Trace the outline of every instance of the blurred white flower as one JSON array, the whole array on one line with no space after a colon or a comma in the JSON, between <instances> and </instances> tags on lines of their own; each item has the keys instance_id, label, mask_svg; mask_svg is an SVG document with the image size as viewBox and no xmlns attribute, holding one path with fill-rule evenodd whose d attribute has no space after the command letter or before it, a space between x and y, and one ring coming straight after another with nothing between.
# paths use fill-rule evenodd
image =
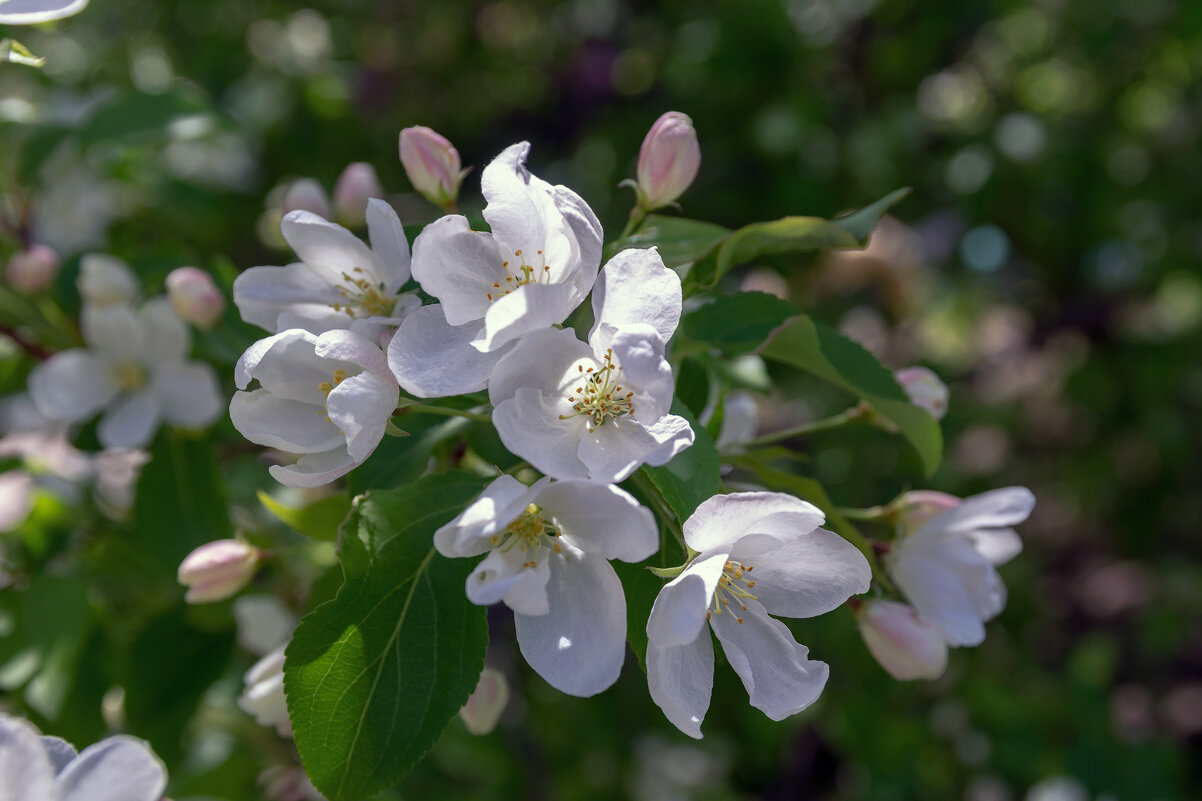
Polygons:
<instances>
[{"instance_id":1,"label":"blurred white flower","mask_svg":"<svg viewBox=\"0 0 1202 801\"><path fill-rule=\"evenodd\" d=\"M342 172L336 182L334 192L333 209L336 220L346 226L358 228L365 224L369 199L383 199L384 192L374 167L367 162L356 162L348 165Z\"/></svg>"},{"instance_id":2,"label":"blurred white flower","mask_svg":"<svg viewBox=\"0 0 1202 801\"><path fill-rule=\"evenodd\" d=\"M602 271L591 296L595 322L586 345L569 329L543 329L527 335L518 346L501 358L492 374L489 389L495 427L505 446L549 476L611 482L621 481L642 464L663 465L693 443L694 434L686 419L669 413L675 382L664 351L678 324L681 311L681 284L676 272L666 268L655 249L627 249L616 255Z\"/></svg>"},{"instance_id":3,"label":"blurred white flower","mask_svg":"<svg viewBox=\"0 0 1202 801\"><path fill-rule=\"evenodd\" d=\"M466 594L473 603L487 605L502 601L513 610L519 647L528 664L551 685L570 695L587 697L607 689L618 677L626 652L626 605L622 585L608 559L638 562L650 556L658 548L658 533L653 516L630 495L615 486L575 480L559 481L543 478L529 488L505 474L492 483L474 503L435 533L434 544L440 553L449 557L471 557L487 554L467 579Z\"/></svg>"},{"instance_id":4,"label":"blurred white flower","mask_svg":"<svg viewBox=\"0 0 1202 801\"><path fill-rule=\"evenodd\" d=\"M188 330L163 298L147 302L138 312L124 305L84 306L81 325L86 346L59 352L33 369L28 381L29 393L41 413L50 419L66 423L81 422L103 411L97 434L105 448L136 448L150 443L161 421L185 427L203 427L214 421L221 412L222 403L214 370L207 364L185 360L189 343Z\"/></svg>"},{"instance_id":5,"label":"blurred white flower","mask_svg":"<svg viewBox=\"0 0 1202 801\"><path fill-rule=\"evenodd\" d=\"M301 178L290 184L284 194L281 214L287 214L294 211L306 211L326 219L331 217L330 203L325 190L319 182L312 178Z\"/></svg>"},{"instance_id":6,"label":"blurred white flower","mask_svg":"<svg viewBox=\"0 0 1202 801\"><path fill-rule=\"evenodd\" d=\"M859 613L858 627L866 645L876 660L893 678L901 680L938 678L946 668L948 652L941 630L921 618L910 606L892 601L875 600L867 603Z\"/></svg>"},{"instance_id":7,"label":"blurred white flower","mask_svg":"<svg viewBox=\"0 0 1202 801\"><path fill-rule=\"evenodd\" d=\"M131 305L141 293L141 287L136 275L125 262L107 254L86 254L81 258L80 271L76 284L85 305L95 308L112 305Z\"/></svg>"},{"instance_id":8,"label":"blurred white flower","mask_svg":"<svg viewBox=\"0 0 1202 801\"><path fill-rule=\"evenodd\" d=\"M284 654L285 646L282 645L262 658L249 669L244 676L245 687L237 702L241 709L254 717L259 725L275 727L280 736L292 737L292 729L288 715L284 686Z\"/></svg>"},{"instance_id":9,"label":"blurred white flower","mask_svg":"<svg viewBox=\"0 0 1202 801\"><path fill-rule=\"evenodd\" d=\"M273 595L261 594L249 594L241 596L234 601L232 609L237 629L237 642L242 648L259 655L264 655L289 639L297 621L295 616L279 598Z\"/></svg>"},{"instance_id":10,"label":"blurred white flower","mask_svg":"<svg viewBox=\"0 0 1202 801\"><path fill-rule=\"evenodd\" d=\"M895 379L906 393L911 403L927 411L937 420L941 420L947 412L949 397L948 388L934 372L925 367L915 366L900 370L894 373Z\"/></svg>"},{"instance_id":11,"label":"blurred white flower","mask_svg":"<svg viewBox=\"0 0 1202 801\"><path fill-rule=\"evenodd\" d=\"M468 700L460 710L459 715L469 733L479 736L490 733L495 727L509 700L510 692L509 685L503 673L486 666L483 670L477 685Z\"/></svg>"},{"instance_id":12,"label":"blurred white flower","mask_svg":"<svg viewBox=\"0 0 1202 801\"><path fill-rule=\"evenodd\" d=\"M872 575L863 554L839 536L820 527L825 515L811 504L779 492L748 492L714 496L701 504L684 525L684 539L696 555L682 573L661 589L647 623L647 677L651 697L679 730L699 740L712 689L714 658L709 628L717 635L730 664L745 684L752 705L776 721L804 710L819 697L830 672L826 663L808 660L808 649L796 642L786 626L769 614L791 617L812 617L835 609L851 596L868 591Z\"/></svg>"}]
</instances>

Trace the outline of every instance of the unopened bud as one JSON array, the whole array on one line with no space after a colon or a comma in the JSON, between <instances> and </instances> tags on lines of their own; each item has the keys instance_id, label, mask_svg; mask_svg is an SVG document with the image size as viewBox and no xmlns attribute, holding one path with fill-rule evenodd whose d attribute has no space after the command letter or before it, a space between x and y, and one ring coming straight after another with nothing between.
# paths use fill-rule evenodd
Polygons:
<instances>
[{"instance_id":1,"label":"unopened bud","mask_svg":"<svg viewBox=\"0 0 1202 801\"><path fill-rule=\"evenodd\" d=\"M185 558L178 568L178 582L189 588L184 600L189 603L204 603L222 600L235 594L251 580L257 568L261 555L259 549L238 540L228 539L211 542L196 549Z\"/></svg>"},{"instance_id":2,"label":"unopened bud","mask_svg":"<svg viewBox=\"0 0 1202 801\"><path fill-rule=\"evenodd\" d=\"M867 603L859 614L858 626L865 643L874 658L893 678L902 680L939 678L946 668L948 653L947 645L939 629L919 615L910 606L898 602L878 600Z\"/></svg>"},{"instance_id":3,"label":"unopened bud","mask_svg":"<svg viewBox=\"0 0 1202 801\"><path fill-rule=\"evenodd\" d=\"M6 272L7 281L12 288L24 294L34 294L46 291L59 272L60 262L57 253L46 245L34 244L27 249L13 254L7 265Z\"/></svg>"},{"instance_id":4,"label":"unopened bud","mask_svg":"<svg viewBox=\"0 0 1202 801\"><path fill-rule=\"evenodd\" d=\"M140 293L140 285L136 276L128 265L119 259L105 254L86 254L81 261L81 270L77 283L77 289L87 305L102 306L133 303Z\"/></svg>"},{"instance_id":5,"label":"unopened bud","mask_svg":"<svg viewBox=\"0 0 1202 801\"><path fill-rule=\"evenodd\" d=\"M477 686L459 713L469 733L476 735L486 735L494 729L509 700L509 687L505 676L494 668L484 667Z\"/></svg>"},{"instance_id":6,"label":"unopened bud","mask_svg":"<svg viewBox=\"0 0 1202 801\"><path fill-rule=\"evenodd\" d=\"M696 133L691 120L687 115L677 112L666 112L655 122L642 143L637 166L637 186L640 207L647 211L671 204L691 185L699 170L701 155Z\"/></svg>"},{"instance_id":7,"label":"unopened bud","mask_svg":"<svg viewBox=\"0 0 1202 801\"><path fill-rule=\"evenodd\" d=\"M363 162L356 162L348 165L343 171L336 182L334 192L334 213L338 222L349 227L362 227L365 223L366 208L369 199L376 198L383 199L384 193L373 165Z\"/></svg>"},{"instance_id":8,"label":"unopened bud","mask_svg":"<svg viewBox=\"0 0 1202 801\"><path fill-rule=\"evenodd\" d=\"M898 533L904 535L916 531L938 515L956 507L961 503L961 499L943 492L924 490L905 492L893 505L895 522Z\"/></svg>"},{"instance_id":9,"label":"unopened bud","mask_svg":"<svg viewBox=\"0 0 1202 801\"><path fill-rule=\"evenodd\" d=\"M182 319L204 329L210 328L221 316L225 306L225 298L217 288L209 273L194 267L181 267L172 271L166 278L166 286L172 307Z\"/></svg>"},{"instance_id":10,"label":"unopened bud","mask_svg":"<svg viewBox=\"0 0 1202 801\"><path fill-rule=\"evenodd\" d=\"M281 646L265 656L249 669L244 676L245 689L236 702L242 710L254 716L257 723L264 726L274 726L281 736L290 737L292 733L284 689L284 678L285 646Z\"/></svg>"},{"instance_id":11,"label":"unopened bud","mask_svg":"<svg viewBox=\"0 0 1202 801\"><path fill-rule=\"evenodd\" d=\"M894 378L906 393L911 403L929 412L935 420L941 420L945 415L948 407L949 395L948 388L934 372L924 367L917 366L895 371Z\"/></svg>"},{"instance_id":12,"label":"unopened bud","mask_svg":"<svg viewBox=\"0 0 1202 801\"><path fill-rule=\"evenodd\" d=\"M456 148L442 135L425 126L414 126L402 130L400 134L400 159L407 175L415 190L439 207L450 210L456 204L459 188L466 171L461 169L461 160Z\"/></svg>"},{"instance_id":13,"label":"unopened bud","mask_svg":"<svg viewBox=\"0 0 1202 801\"><path fill-rule=\"evenodd\" d=\"M330 203L323 187L314 178L302 178L293 182L284 194L282 215L297 210L302 210L311 212L326 219L331 217Z\"/></svg>"}]
</instances>

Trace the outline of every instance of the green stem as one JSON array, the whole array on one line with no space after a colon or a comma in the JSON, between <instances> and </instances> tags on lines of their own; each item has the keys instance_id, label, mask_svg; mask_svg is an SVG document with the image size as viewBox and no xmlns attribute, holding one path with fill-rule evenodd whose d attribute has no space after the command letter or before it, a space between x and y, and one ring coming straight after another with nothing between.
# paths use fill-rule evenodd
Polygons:
<instances>
[{"instance_id":1,"label":"green stem","mask_svg":"<svg viewBox=\"0 0 1202 801\"><path fill-rule=\"evenodd\" d=\"M416 413L453 417L460 417L481 422L492 422L491 415L470 411L438 406L414 404L402 407L398 410L403 414Z\"/></svg>"},{"instance_id":2,"label":"green stem","mask_svg":"<svg viewBox=\"0 0 1202 801\"><path fill-rule=\"evenodd\" d=\"M840 507L835 510L838 514L848 519L863 521L879 521L891 514L886 506L875 506L867 508L854 508Z\"/></svg>"},{"instance_id":3,"label":"green stem","mask_svg":"<svg viewBox=\"0 0 1202 801\"><path fill-rule=\"evenodd\" d=\"M640 469L632 475L631 479L644 495L653 505L657 516L661 518L684 552L686 559L689 559L689 549L684 539L682 530L675 514L671 511L662 495L654 484Z\"/></svg>"},{"instance_id":4,"label":"green stem","mask_svg":"<svg viewBox=\"0 0 1202 801\"><path fill-rule=\"evenodd\" d=\"M619 236L615 243L616 244L624 241L634 234L645 218L647 212L637 205L631 211L626 225L622 232Z\"/></svg>"},{"instance_id":5,"label":"green stem","mask_svg":"<svg viewBox=\"0 0 1202 801\"><path fill-rule=\"evenodd\" d=\"M797 426L772 432L740 444L743 449L747 450L784 441L798 437L836 428L858 419L864 415L864 408L858 405L833 416Z\"/></svg>"}]
</instances>

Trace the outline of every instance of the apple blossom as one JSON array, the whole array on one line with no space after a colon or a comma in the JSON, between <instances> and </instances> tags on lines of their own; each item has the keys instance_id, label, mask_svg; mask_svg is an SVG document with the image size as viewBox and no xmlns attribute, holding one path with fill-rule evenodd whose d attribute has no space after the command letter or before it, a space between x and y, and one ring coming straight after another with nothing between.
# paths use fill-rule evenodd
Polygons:
<instances>
[{"instance_id":1,"label":"apple blossom","mask_svg":"<svg viewBox=\"0 0 1202 801\"><path fill-rule=\"evenodd\" d=\"M533 175L524 167L530 144L524 142L508 147L482 171L482 189L487 205L483 212L492 233L473 232L462 215L448 215L428 225L414 241L413 275L425 291L440 301L403 322L390 346L388 359L402 387L418 397L435 397L483 390L498 358L524 334L562 323L589 293L596 278L602 251L601 226L588 205L568 188L550 185Z\"/></svg>"},{"instance_id":2,"label":"apple blossom","mask_svg":"<svg viewBox=\"0 0 1202 801\"><path fill-rule=\"evenodd\" d=\"M333 205L335 218L342 224L352 227L362 227L366 221L365 213L370 199L383 199L384 193L374 167L367 162L356 162L348 165L339 176L335 185Z\"/></svg>"},{"instance_id":3,"label":"apple blossom","mask_svg":"<svg viewBox=\"0 0 1202 801\"><path fill-rule=\"evenodd\" d=\"M835 609L851 596L868 590L871 579L869 564L855 547L821 526L825 515L813 505L780 492L747 492L713 497L701 503L683 526L684 541L696 554L682 572L660 590L647 623L647 675L651 697L679 730L699 740L712 689L714 657L707 621L749 694L751 704L776 721L804 710L819 697L829 675L828 665L808 659L808 648L796 643L785 625L769 615L812 617Z\"/></svg>"},{"instance_id":4,"label":"apple blossom","mask_svg":"<svg viewBox=\"0 0 1202 801\"><path fill-rule=\"evenodd\" d=\"M259 385L255 390L236 393L230 404L230 417L236 429L252 442L301 455L294 465L272 465L270 474L288 486L311 487L329 483L364 461L383 438L387 422L399 399L399 391L382 352L376 345L352 331L334 330L318 335L294 328L255 343L242 356L234 369L237 388L244 390L255 380Z\"/></svg>"},{"instance_id":5,"label":"apple blossom","mask_svg":"<svg viewBox=\"0 0 1202 801\"><path fill-rule=\"evenodd\" d=\"M94 307L132 304L140 294L141 289L137 277L127 264L119 259L105 254L85 254L81 260L77 288L86 305Z\"/></svg>"},{"instance_id":6,"label":"apple blossom","mask_svg":"<svg viewBox=\"0 0 1202 801\"><path fill-rule=\"evenodd\" d=\"M8 25L45 23L69 17L79 13L88 5L89 0L0 0L0 24Z\"/></svg>"},{"instance_id":7,"label":"apple blossom","mask_svg":"<svg viewBox=\"0 0 1202 801\"><path fill-rule=\"evenodd\" d=\"M652 125L641 146L637 166L637 187L639 207L647 211L671 204L691 185L699 170L701 157L695 129L690 118L682 113L671 111L665 113Z\"/></svg>"},{"instance_id":8,"label":"apple blossom","mask_svg":"<svg viewBox=\"0 0 1202 801\"><path fill-rule=\"evenodd\" d=\"M104 411L97 433L101 444L107 448L135 448L149 444L161 420L178 426L205 427L219 416L222 406L215 373L208 364L185 360L189 345L188 330L164 298L149 301L137 311L123 304L83 308L81 326L86 347L61 351L35 367L29 378L29 393L41 413L52 420L67 423L80 422Z\"/></svg>"},{"instance_id":9,"label":"apple blossom","mask_svg":"<svg viewBox=\"0 0 1202 801\"><path fill-rule=\"evenodd\" d=\"M307 211L326 219L331 217L330 203L325 190L319 182L312 178L301 178L290 184L284 194L281 212L285 215L294 211Z\"/></svg>"},{"instance_id":10,"label":"apple blossom","mask_svg":"<svg viewBox=\"0 0 1202 801\"><path fill-rule=\"evenodd\" d=\"M253 716L259 725L275 727L278 734L284 737L292 737L292 727L289 719L284 688L284 654L285 646L281 645L255 663L244 675L244 691L237 700L239 707L244 711Z\"/></svg>"},{"instance_id":11,"label":"apple blossom","mask_svg":"<svg viewBox=\"0 0 1202 801\"><path fill-rule=\"evenodd\" d=\"M694 434L686 419L668 413L675 388L671 368L665 358L665 346L677 327L681 311L681 285L677 273L665 267L656 250L627 250L616 255L601 272L592 299L595 322L586 345L569 329L545 329L528 335L499 361L490 379L489 394L494 407L493 421L504 445L546 474L559 478L585 478L606 482L622 481L641 464L663 465L693 443Z\"/></svg>"},{"instance_id":12,"label":"apple blossom","mask_svg":"<svg viewBox=\"0 0 1202 801\"><path fill-rule=\"evenodd\" d=\"M0 713L0 797L7 801L159 801L167 782L165 767L144 741L123 735L106 738L77 753L73 746L60 738L43 736L27 721Z\"/></svg>"},{"instance_id":13,"label":"apple blossom","mask_svg":"<svg viewBox=\"0 0 1202 801\"><path fill-rule=\"evenodd\" d=\"M426 126L412 126L401 131L399 139L399 156L405 171L415 190L434 204L444 209L452 209L456 203L461 182L468 171L462 169L458 150L444 137Z\"/></svg>"},{"instance_id":14,"label":"apple blossom","mask_svg":"<svg viewBox=\"0 0 1202 801\"><path fill-rule=\"evenodd\" d=\"M232 609L237 631L236 638L239 646L254 654L264 655L289 639L297 623L296 617L277 596L265 594L248 594L241 596L234 601Z\"/></svg>"},{"instance_id":15,"label":"apple blossom","mask_svg":"<svg viewBox=\"0 0 1202 801\"><path fill-rule=\"evenodd\" d=\"M501 672L487 666L483 669L478 683L468 700L460 710L459 715L469 733L480 736L490 733L495 727L509 700L510 692L507 680Z\"/></svg>"},{"instance_id":16,"label":"apple blossom","mask_svg":"<svg viewBox=\"0 0 1202 801\"><path fill-rule=\"evenodd\" d=\"M414 294L397 294L410 276L410 254L403 228L391 206L379 199L368 200L366 216L371 248L346 229L308 211L292 211L280 222L283 235L301 260L288 266L255 266L240 274L233 284L234 301L244 320L274 333L290 329L303 329L316 334L347 328L375 341L421 303Z\"/></svg>"},{"instance_id":17,"label":"apple blossom","mask_svg":"<svg viewBox=\"0 0 1202 801\"><path fill-rule=\"evenodd\" d=\"M875 659L893 678L901 680L938 678L947 667L947 645L940 630L920 616L908 605L892 601L876 600L867 603L859 613L858 627L867 647Z\"/></svg>"},{"instance_id":18,"label":"apple blossom","mask_svg":"<svg viewBox=\"0 0 1202 801\"><path fill-rule=\"evenodd\" d=\"M495 480L474 503L434 534L434 545L442 555L452 557L471 557L487 554L466 580L466 594L473 603L486 605L502 601L514 611L519 649L531 667L553 686L570 695L588 697L607 689L618 677L625 655L626 607L622 585L608 560L642 561L658 548L658 533L652 514L624 491L614 486L576 480L556 481L544 477L528 488L512 477L504 475Z\"/></svg>"},{"instance_id":19,"label":"apple blossom","mask_svg":"<svg viewBox=\"0 0 1202 801\"><path fill-rule=\"evenodd\" d=\"M6 268L6 278L12 288L22 293L33 294L45 291L58 275L60 264L58 254L52 249L44 245L34 244L28 248L13 254L8 261Z\"/></svg>"},{"instance_id":20,"label":"apple blossom","mask_svg":"<svg viewBox=\"0 0 1202 801\"><path fill-rule=\"evenodd\" d=\"M7 533L15 530L24 523L32 510L34 483L33 476L22 470L8 470L0 474L0 533Z\"/></svg>"},{"instance_id":21,"label":"apple blossom","mask_svg":"<svg viewBox=\"0 0 1202 801\"><path fill-rule=\"evenodd\" d=\"M177 573L179 583L189 588L184 600L189 603L205 603L223 600L232 596L248 584L255 574L262 555L260 549L239 540L225 539L208 543L193 550L180 564Z\"/></svg>"},{"instance_id":22,"label":"apple blossom","mask_svg":"<svg viewBox=\"0 0 1202 801\"><path fill-rule=\"evenodd\" d=\"M212 327L221 316L225 306L225 298L217 288L211 275L205 271L194 267L180 267L169 273L165 281L169 299L176 313L184 320L206 330Z\"/></svg>"},{"instance_id":23,"label":"apple blossom","mask_svg":"<svg viewBox=\"0 0 1202 801\"><path fill-rule=\"evenodd\" d=\"M893 376L905 392L911 403L927 411L937 420L941 420L947 412L949 396L948 388L934 372L925 367L915 366L896 371Z\"/></svg>"},{"instance_id":24,"label":"apple blossom","mask_svg":"<svg viewBox=\"0 0 1202 801\"><path fill-rule=\"evenodd\" d=\"M920 615L940 630L950 646L970 646L979 644L985 637L984 623L998 614L1005 605L1006 591L994 566L1003 564L1022 551L1021 540L1010 526L1026 520L1036 500L1031 492L1024 487L1008 487L973 496L930 518L915 529L903 530L886 559L886 566L899 588Z\"/></svg>"}]
</instances>

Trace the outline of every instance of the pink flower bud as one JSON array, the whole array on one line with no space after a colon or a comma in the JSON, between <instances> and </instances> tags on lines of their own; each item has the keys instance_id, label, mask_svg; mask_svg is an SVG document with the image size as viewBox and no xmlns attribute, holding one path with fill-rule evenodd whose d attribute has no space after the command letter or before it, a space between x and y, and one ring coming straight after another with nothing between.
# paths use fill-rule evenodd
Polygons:
<instances>
[{"instance_id":1,"label":"pink flower bud","mask_svg":"<svg viewBox=\"0 0 1202 801\"><path fill-rule=\"evenodd\" d=\"M384 198L384 193L374 167L366 162L356 162L348 165L343 171L336 182L334 192L334 214L338 221L347 227L362 227L365 223L366 208L369 198Z\"/></svg>"},{"instance_id":2,"label":"pink flower bud","mask_svg":"<svg viewBox=\"0 0 1202 801\"><path fill-rule=\"evenodd\" d=\"M640 206L647 211L673 203L691 184L698 173L701 156L696 134L691 120L687 115L677 112L667 112L656 121L642 143L637 166L637 184Z\"/></svg>"},{"instance_id":3,"label":"pink flower bud","mask_svg":"<svg viewBox=\"0 0 1202 801\"><path fill-rule=\"evenodd\" d=\"M906 604L890 601L871 601L865 605L859 617L858 626L866 645L878 663L894 678L901 680L938 678L945 671L949 649L940 631Z\"/></svg>"},{"instance_id":4,"label":"pink flower bud","mask_svg":"<svg viewBox=\"0 0 1202 801\"><path fill-rule=\"evenodd\" d=\"M225 306L225 298L215 285L209 273L194 267L183 267L172 271L166 278L166 286L172 307L181 318L203 329L208 329L220 318Z\"/></svg>"},{"instance_id":5,"label":"pink flower bud","mask_svg":"<svg viewBox=\"0 0 1202 801\"><path fill-rule=\"evenodd\" d=\"M285 193L283 201L282 214L297 210L309 211L329 220L331 214L329 200L323 187L313 178L302 178L293 182Z\"/></svg>"},{"instance_id":6,"label":"pink flower bud","mask_svg":"<svg viewBox=\"0 0 1202 801\"><path fill-rule=\"evenodd\" d=\"M11 287L21 293L30 294L40 293L48 288L59 272L60 264L57 253L46 245L34 244L26 250L15 253L9 260L6 270L7 280Z\"/></svg>"},{"instance_id":7,"label":"pink flower bud","mask_svg":"<svg viewBox=\"0 0 1202 801\"><path fill-rule=\"evenodd\" d=\"M503 674L493 668L484 667L477 686L459 713L469 733L476 735L486 735L494 729L509 700L509 686Z\"/></svg>"},{"instance_id":8,"label":"pink flower bud","mask_svg":"<svg viewBox=\"0 0 1202 801\"><path fill-rule=\"evenodd\" d=\"M916 366L897 371L894 376L907 395L911 403L927 411L937 420L941 420L946 413L948 406L949 392L947 387L934 372L924 367Z\"/></svg>"},{"instance_id":9,"label":"pink flower bud","mask_svg":"<svg viewBox=\"0 0 1202 801\"><path fill-rule=\"evenodd\" d=\"M916 531L936 516L961 504L961 499L946 493L935 491L920 490L906 493L894 504L894 518L899 534L904 535Z\"/></svg>"},{"instance_id":10,"label":"pink flower bud","mask_svg":"<svg viewBox=\"0 0 1202 801\"><path fill-rule=\"evenodd\" d=\"M189 603L204 603L222 600L235 594L249 582L254 574L261 556L259 549L238 540L228 539L211 542L196 549L184 559L178 570L178 582L189 588L184 600Z\"/></svg>"},{"instance_id":11,"label":"pink flower bud","mask_svg":"<svg viewBox=\"0 0 1202 801\"><path fill-rule=\"evenodd\" d=\"M453 207L457 200L459 188L466 171L462 170L460 157L454 146L443 136L425 126L412 126L401 131L399 148L401 162L415 190L439 207L446 209Z\"/></svg>"}]
</instances>

